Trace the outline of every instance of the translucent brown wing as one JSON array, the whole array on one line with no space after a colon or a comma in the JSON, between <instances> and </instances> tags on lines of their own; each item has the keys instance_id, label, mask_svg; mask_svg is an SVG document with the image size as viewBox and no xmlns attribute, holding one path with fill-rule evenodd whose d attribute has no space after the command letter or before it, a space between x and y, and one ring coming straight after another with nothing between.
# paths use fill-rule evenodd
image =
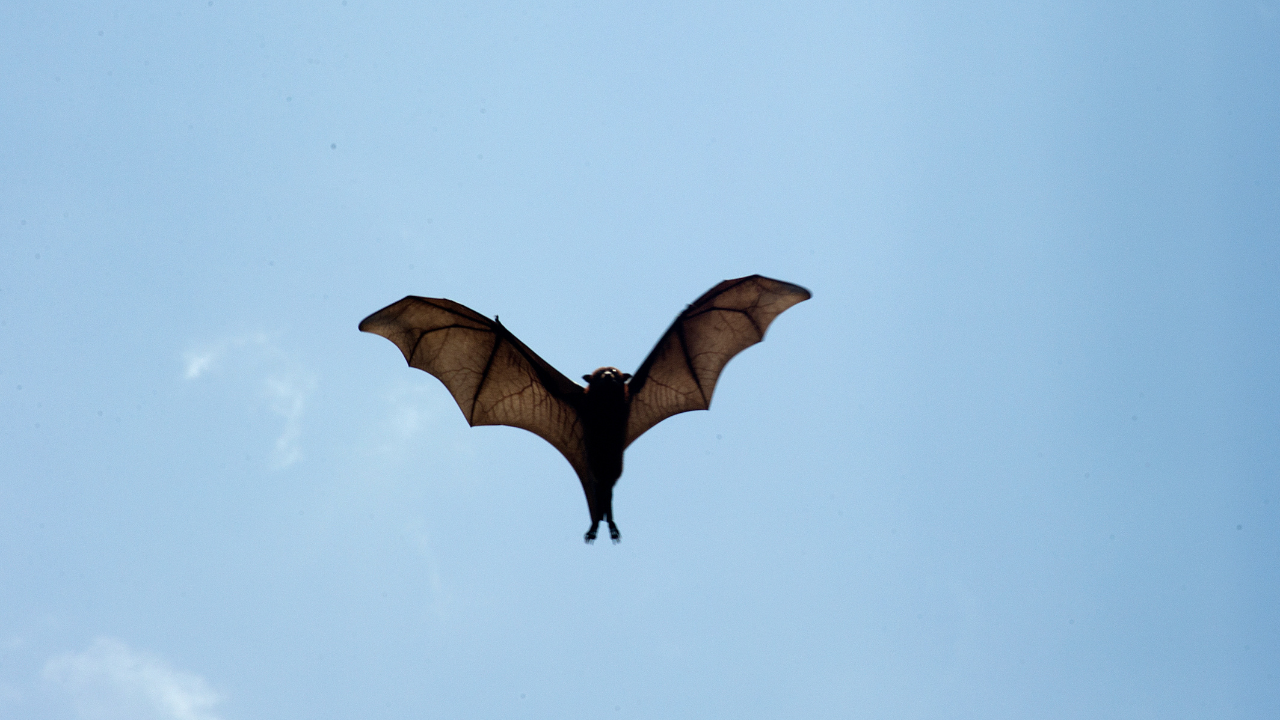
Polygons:
<instances>
[{"instance_id":1,"label":"translucent brown wing","mask_svg":"<svg viewBox=\"0 0 1280 720\"><path fill-rule=\"evenodd\" d=\"M383 336L399 346L409 365L432 374L445 383L470 425L506 425L525 429L545 439L564 455L582 478L587 469L582 426L577 409L584 390L530 350L496 320L490 320L468 308L450 300L409 296L363 319L358 329Z\"/></svg>"},{"instance_id":2,"label":"translucent brown wing","mask_svg":"<svg viewBox=\"0 0 1280 720\"><path fill-rule=\"evenodd\" d=\"M719 376L727 362L739 352L763 339L766 330L775 317L790 307L811 297L810 292L799 286L757 275L721 282L686 308L662 337L629 382L631 401L625 441L627 445L663 419L682 412L708 409Z\"/></svg>"}]
</instances>

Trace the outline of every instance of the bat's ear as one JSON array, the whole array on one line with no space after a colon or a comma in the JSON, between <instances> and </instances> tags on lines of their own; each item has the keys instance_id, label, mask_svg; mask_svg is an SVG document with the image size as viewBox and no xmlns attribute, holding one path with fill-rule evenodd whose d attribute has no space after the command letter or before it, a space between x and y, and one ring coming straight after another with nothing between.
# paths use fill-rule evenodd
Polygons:
<instances>
[{"instance_id":1,"label":"bat's ear","mask_svg":"<svg viewBox=\"0 0 1280 720\"><path fill-rule=\"evenodd\" d=\"M590 374L584 374L582 377L584 381L590 383L590 382L592 375Z\"/></svg>"},{"instance_id":2,"label":"bat's ear","mask_svg":"<svg viewBox=\"0 0 1280 720\"><path fill-rule=\"evenodd\" d=\"M626 382L630 380L632 376L631 374L624 373L623 372L622 377L623 382Z\"/></svg>"}]
</instances>

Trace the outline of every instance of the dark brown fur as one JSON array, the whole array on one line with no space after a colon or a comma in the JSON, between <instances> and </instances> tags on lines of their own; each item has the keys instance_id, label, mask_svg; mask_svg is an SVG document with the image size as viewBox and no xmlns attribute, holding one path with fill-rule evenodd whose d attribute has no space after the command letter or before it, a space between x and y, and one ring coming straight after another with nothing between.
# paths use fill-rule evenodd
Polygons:
<instances>
[{"instance_id":1,"label":"dark brown fur","mask_svg":"<svg viewBox=\"0 0 1280 720\"><path fill-rule=\"evenodd\" d=\"M607 520L614 543L621 537L612 515L612 489L622 473L624 449L661 420L681 412L708 409L722 368L736 353L762 340L766 329L777 315L811 295L802 287L757 275L723 281L693 302L678 316L633 376L605 366L586 376L587 388L571 381L512 335L496 318L492 320L456 302L441 298L407 297L367 317L360 324L360 330L382 335L397 345L410 365L435 375L446 385L470 425L506 425L532 431L553 445L574 467L586 495L592 522L585 538L588 543L596 539L599 522Z\"/></svg>"},{"instance_id":2,"label":"dark brown fur","mask_svg":"<svg viewBox=\"0 0 1280 720\"><path fill-rule=\"evenodd\" d=\"M612 541L617 542L621 537L612 515L612 490L623 471L623 454L629 405L629 396L626 382L631 376L611 367L603 367L584 377L588 385L582 397L579 412L583 425L589 476L582 482L588 499L592 523L584 538L589 542L595 540L599 523L602 519L608 522Z\"/></svg>"}]
</instances>

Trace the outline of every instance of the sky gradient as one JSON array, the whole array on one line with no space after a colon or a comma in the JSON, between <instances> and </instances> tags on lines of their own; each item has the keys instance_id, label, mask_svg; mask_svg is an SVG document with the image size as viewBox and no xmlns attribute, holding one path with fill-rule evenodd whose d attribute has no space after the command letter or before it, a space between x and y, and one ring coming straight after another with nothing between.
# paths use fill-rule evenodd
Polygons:
<instances>
[{"instance_id":1,"label":"sky gradient","mask_svg":"<svg viewBox=\"0 0 1280 720\"><path fill-rule=\"evenodd\" d=\"M1280 710L1280 2L623 4L616 3L181 2L43 3L0 8L0 718L190 720L449 717L1273 718ZM408 294L451 298L501 322L570 378L610 364L631 373L683 306L720 280L755 273L795 282L814 292L725 369L711 411L670 418L631 447L613 502L624 542L582 544L589 517L573 470L546 442L515 428L470 428L439 381L407 366L391 343L355 330L360 318Z\"/></svg>"}]
</instances>

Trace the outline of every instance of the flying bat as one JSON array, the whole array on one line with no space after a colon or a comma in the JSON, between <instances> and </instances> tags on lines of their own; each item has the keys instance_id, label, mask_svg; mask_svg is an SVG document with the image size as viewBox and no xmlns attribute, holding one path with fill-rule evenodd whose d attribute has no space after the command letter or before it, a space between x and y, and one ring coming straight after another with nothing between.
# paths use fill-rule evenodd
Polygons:
<instances>
[{"instance_id":1,"label":"flying bat","mask_svg":"<svg viewBox=\"0 0 1280 720\"><path fill-rule=\"evenodd\" d=\"M583 377L587 388L570 380L528 348L494 317L493 321L452 300L409 296L366 317L358 329L386 337L402 351L409 365L434 375L448 388L470 425L507 425L531 431L553 445L570 463L582 483L592 521L584 540L594 542L601 519L607 521L613 543L621 538L612 513L612 491L623 470L623 451L643 433L667 417L687 411L708 409L717 380L726 363L740 351L761 341L770 323L782 312L812 295L800 286L756 275L720 282L682 311L633 375L604 366Z\"/></svg>"}]
</instances>

